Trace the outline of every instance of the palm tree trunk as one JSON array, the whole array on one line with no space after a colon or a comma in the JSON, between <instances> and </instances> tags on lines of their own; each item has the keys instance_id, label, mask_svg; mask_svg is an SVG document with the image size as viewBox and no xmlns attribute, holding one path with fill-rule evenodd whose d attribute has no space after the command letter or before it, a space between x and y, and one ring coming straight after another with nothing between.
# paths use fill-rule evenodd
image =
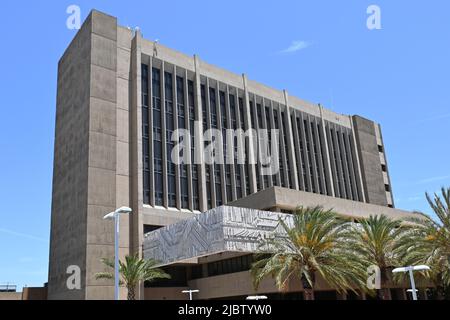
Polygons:
<instances>
[{"instance_id":1,"label":"palm tree trunk","mask_svg":"<svg viewBox=\"0 0 450 320\"><path fill-rule=\"evenodd\" d=\"M311 278L312 284L312 285L309 283L305 276L302 276L301 280L304 291L303 293L304 295L304 300L315 300L314 289L315 278L314 275L312 280Z\"/></svg>"},{"instance_id":2,"label":"palm tree trunk","mask_svg":"<svg viewBox=\"0 0 450 320\"><path fill-rule=\"evenodd\" d=\"M388 287L391 282L390 271L391 273L390 268L383 267L385 268L381 268L381 288L382 289L378 290L378 295L379 299L384 300L392 300L391 292L390 291L389 287Z\"/></svg>"},{"instance_id":3,"label":"palm tree trunk","mask_svg":"<svg viewBox=\"0 0 450 320\"><path fill-rule=\"evenodd\" d=\"M305 287L304 292L304 300L315 300L314 290L312 289L306 289Z\"/></svg>"},{"instance_id":4,"label":"palm tree trunk","mask_svg":"<svg viewBox=\"0 0 450 320\"><path fill-rule=\"evenodd\" d=\"M127 296L127 300L135 300L135 290L134 286L127 286L127 292L128 290Z\"/></svg>"},{"instance_id":5,"label":"palm tree trunk","mask_svg":"<svg viewBox=\"0 0 450 320\"><path fill-rule=\"evenodd\" d=\"M437 286L436 289L436 299L439 300L443 300L445 299L444 288L441 286Z\"/></svg>"}]
</instances>

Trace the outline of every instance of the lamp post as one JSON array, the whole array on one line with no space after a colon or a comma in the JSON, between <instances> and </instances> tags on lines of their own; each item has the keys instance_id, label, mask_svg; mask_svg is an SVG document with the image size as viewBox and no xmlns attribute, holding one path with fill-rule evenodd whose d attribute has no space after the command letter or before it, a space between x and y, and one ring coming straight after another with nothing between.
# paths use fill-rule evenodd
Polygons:
<instances>
[{"instance_id":1,"label":"lamp post","mask_svg":"<svg viewBox=\"0 0 450 320\"><path fill-rule=\"evenodd\" d=\"M193 293L197 293L200 291L196 289L194 290L183 290L182 293L189 294L189 300L193 300L192 292Z\"/></svg>"},{"instance_id":2,"label":"lamp post","mask_svg":"<svg viewBox=\"0 0 450 320\"><path fill-rule=\"evenodd\" d=\"M413 272L414 271L430 270L430 267L426 265L419 265L417 266L411 266L396 268L391 272L395 273L404 272L408 272L410 277L411 289L413 300L418 300L417 297L417 292L414 279Z\"/></svg>"},{"instance_id":3,"label":"lamp post","mask_svg":"<svg viewBox=\"0 0 450 320\"><path fill-rule=\"evenodd\" d=\"M115 226L115 252L114 271L115 277L114 275L115 287L115 300L119 300L119 251L119 228L120 214L128 214L132 212L131 208L122 206L114 211L109 213L102 218L108 220L114 220Z\"/></svg>"}]
</instances>

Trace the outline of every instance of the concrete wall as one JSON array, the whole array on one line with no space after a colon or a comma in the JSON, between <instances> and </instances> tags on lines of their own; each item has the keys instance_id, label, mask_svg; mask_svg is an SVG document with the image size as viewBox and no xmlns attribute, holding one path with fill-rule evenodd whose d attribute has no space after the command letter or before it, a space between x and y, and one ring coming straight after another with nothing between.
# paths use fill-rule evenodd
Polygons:
<instances>
[{"instance_id":1,"label":"concrete wall","mask_svg":"<svg viewBox=\"0 0 450 320\"><path fill-rule=\"evenodd\" d=\"M105 270L100 258L113 258L113 222L103 220L103 216L117 207L116 194L121 194L122 190L116 190L117 167L122 164L117 161L117 98L117 19L93 10L61 59L58 68L58 86L53 187L51 237L49 276L49 299L72 299L113 298L112 281L95 279L95 273ZM68 290L66 286L66 270L69 265L78 265L81 269L81 290ZM128 242L121 244L128 250Z\"/></svg>"},{"instance_id":2,"label":"concrete wall","mask_svg":"<svg viewBox=\"0 0 450 320\"><path fill-rule=\"evenodd\" d=\"M3 300L22 300L22 292L0 292L0 301Z\"/></svg>"},{"instance_id":3,"label":"concrete wall","mask_svg":"<svg viewBox=\"0 0 450 320\"><path fill-rule=\"evenodd\" d=\"M361 168L362 178L364 186L366 201L370 203L385 206L388 204L380 158L380 154L378 149L377 136L375 130L375 126L374 122L358 116L352 116L354 128Z\"/></svg>"},{"instance_id":4,"label":"concrete wall","mask_svg":"<svg viewBox=\"0 0 450 320\"><path fill-rule=\"evenodd\" d=\"M266 210L294 210L297 206L310 207L319 205L328 210L333 210L337 213L344 216L351 217L356 219L369 217L371 215L385 215L393 219L402 219L410 217L419 217L419 215L407 211L366 203L337 198L301 191L277 187L274 187L264 190L245 198L235 201L228 205L233 206Z\"/></svg>"},{"instance_id":5,"label":"concrete wall","mask_svg":"<svg viewBox=\"0 0 450 320\"><path fill-rule=\"evenodd\" d=\"M84 288L86 284L85 278L86 274L87 206L89 142L89 121L91 61L92 16L89 16L86 20L59 62L55 135L52 205L49 275L49 298L74 299L85 299L85 290L68 291L66 285L66 270L69 265L78 265L81 269L81 284Z\"/></svg>"},{"instance_id":6,"label":"concrete wall","mask_svg":"<svg viewBox=\"0 0 450 320\"><path fill-rule=\"evenodd\" d=\"M47 287L25 287L23 288L22 299L25 300L47 300L48 292Z\"/></svg>"}]
</instances>

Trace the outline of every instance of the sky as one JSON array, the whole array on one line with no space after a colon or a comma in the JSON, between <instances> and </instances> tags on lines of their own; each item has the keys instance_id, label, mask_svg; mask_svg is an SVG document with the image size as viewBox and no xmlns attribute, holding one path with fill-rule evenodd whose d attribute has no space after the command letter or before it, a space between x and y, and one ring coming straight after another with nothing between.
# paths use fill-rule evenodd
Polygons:
<instances>
[{"instance_id":1,"label":"sky","mask_svg":"<svg viewBox=\"0 0 450 320\"><path fill-rule=\"evenodd\" d=\"M436 192L443 186L450 186L449 148L450 102L450 1L422 1L348 0L344 1L260 1L256 6L254 1L86 1L0 1L1 72L0 83L0 151L0 202L3 207L0 211L0 283L10 282L20 286L40 286L47 281L56 90L57 62L77 31L66 28L67 8L71 5L80 6L82 21L95 8L117 17L119 24L132 27L139 26L145 38L158 39L162 44L190 55L197 54L203 60L278 89L286 89L290 94L344 114L357 114L381 123L396 207L430 213L423 193ZM367 7L377 4L381 13L381 29L367 29Z\"/></svg>"}]
</instances>

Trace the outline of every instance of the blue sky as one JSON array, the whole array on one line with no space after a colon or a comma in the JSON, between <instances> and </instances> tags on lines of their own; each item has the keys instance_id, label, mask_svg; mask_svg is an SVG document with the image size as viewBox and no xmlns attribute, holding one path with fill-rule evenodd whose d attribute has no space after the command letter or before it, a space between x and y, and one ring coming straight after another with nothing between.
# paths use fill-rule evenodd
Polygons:
<instances>
[{"instance_id":1,"label":"blue sky","mask_svg":"<svg viewBox=\"0 0 450 320\"><path fill-rule=\"evenodd\" d=\"M0 212L0 283L9 281L18 285L39 286L47 280L57 62L76 31L66 29L66 8L73 3L80 7L83 21L93 7L118 17L120 25L139 26L147 39L160 39L161 43L188 54L197 54L206 61L238 73L246 73L249 78L279 89L287 89L291 94L345 114L359 114L382 124L396 204L398 208L429 212L424 196L424 191L435 192L442 186L450 186L449 147L450 99L449 81L450 73L450 3L446 1L382 1L347 0L344 7L339 1L261 1L256 7L253 1L131 1L29 1L1 2L0 38L2 42L0 88L1 92L0 161L0 203L4 206ZM367 6L375 4L381 8L381 30L367 30Z\"/></svg>"}]
</instances>

